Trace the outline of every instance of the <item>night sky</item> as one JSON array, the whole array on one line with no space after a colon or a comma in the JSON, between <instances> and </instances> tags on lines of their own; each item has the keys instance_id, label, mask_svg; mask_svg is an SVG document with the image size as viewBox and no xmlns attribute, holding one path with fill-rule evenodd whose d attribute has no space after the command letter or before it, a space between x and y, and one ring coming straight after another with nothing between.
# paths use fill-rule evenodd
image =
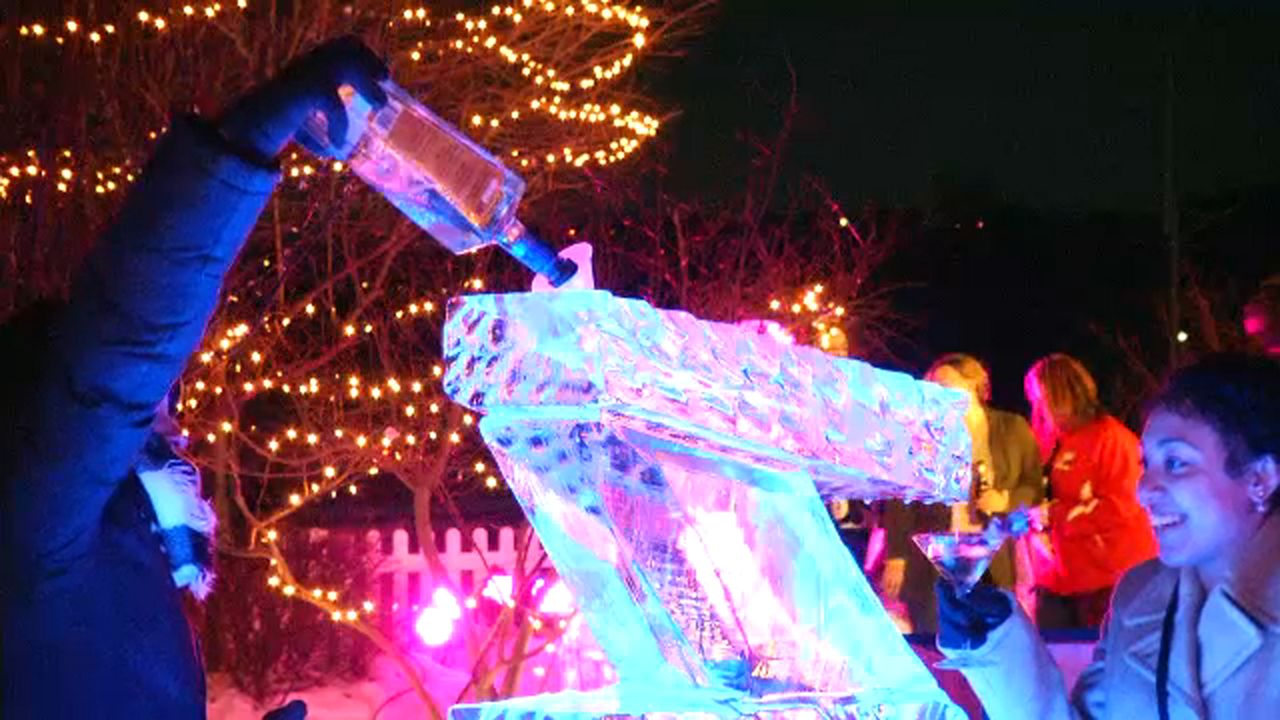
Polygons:
<instances>
[{"instance_id":1,"label":"night sky","mask_svg":"<svg viewBox=\"0 0 1280 720\"><path fill-rule=\"evenodd\" d=\"M1160 227L1166 56L1174 52L1177 187L1184 207L1185 254L1200 275L1232 291L1223 301L1236 303L1265 276L1280 268L1280 106L1280 4L1220 3L1209 13L1190 3L1052 3L1065 9L1050 11L981 3L890 3L755 2L727 0L684 60L661 69L664 95L683 112L667 125L672 187L695 196L732 192L742 186L751 153L743 135L772 138L781 125L794 68L799 106L787 155L786 179L819 176L847 208L869 201L911 209L930 219L917 243L896 259L893 280L914 284L898 294L898 306L918 321L900 367L919 371L937 353L963 349L991 362L999 404L1022 408L1021 375L1034 358L1055 350L1076 354L1095 370L1104 389L1114 387L1122 362L1103 334L1158 332L1153 313L1167 286L1167 246ZM1156 348L1166 341L1158 333L1145 339ZM976 218L986 219L984 232L973 229Z\"/></svg>"},{"instance_id":2,"label":"night sky","mask_svg":"<svg viewBox=\"0 0 1280 720\"><path fill-rule=\"evenodd\" d=\"M796 72L799 102L790 169L822 176L845 196L916 205L927 202L935 179L981 185L1012 201L1041 207L1152 209L1159 207L1166 53L1175 51L1177 167L1180 190L1191 193L1217 192L1277 180L1280 167L1280 4L1255 3L1271 10L1196 12L1189 3L1106 3L1107 8L1130 7L1130 11L948 10L955 3L761 2L726 0L704 36L691 48L688 60L666 70L668 91L684 112L669 128L678 154L677 176L693 188L724 184L725 174L740 175L746 153L736 129L768 136L778 128L789 90L788 61ZM1090 3L1053 3L1074 8L1092 7ZM1142 7L1175 7L1157 12Z\"/></svg>"}]
</instances>

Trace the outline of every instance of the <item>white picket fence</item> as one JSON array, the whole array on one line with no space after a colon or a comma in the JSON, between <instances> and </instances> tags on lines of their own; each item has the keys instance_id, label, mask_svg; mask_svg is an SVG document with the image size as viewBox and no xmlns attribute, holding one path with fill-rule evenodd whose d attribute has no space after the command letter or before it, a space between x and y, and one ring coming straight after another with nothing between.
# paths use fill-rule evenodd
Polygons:
<instances>
[{"instance_id":1,"label":"white picket fence","mask_svg":"<svg viewBox=\"0 0 1280 720\"><path fill-rule=\"evenodd\" d=\"M435 587L443 583L433 576L422 554L416 550L410 551L410 534L405 528L383 530L373 529L366 532L366 539L375 554L375 579L380 588L378 601L381 607L393 610L413 609L428 598ZM495 544L488 528L472 529L470 547L463 549L463 531L455 527L444 530L444 543L439 555L451 586L468 593L479 589L491 574L510 574L515 570L519 557L516 540L518 533L527 533L528 529L505 526L497 529ZM550 568L549 561L543 561L544 551L535 534L529 534L529 546L524 557L524 572L531 572L542 562L542 567ZM389 549L386 540L387 532L390 536ZM429 542L436 542L435 533Z\"/></svg>"}]
</instances>

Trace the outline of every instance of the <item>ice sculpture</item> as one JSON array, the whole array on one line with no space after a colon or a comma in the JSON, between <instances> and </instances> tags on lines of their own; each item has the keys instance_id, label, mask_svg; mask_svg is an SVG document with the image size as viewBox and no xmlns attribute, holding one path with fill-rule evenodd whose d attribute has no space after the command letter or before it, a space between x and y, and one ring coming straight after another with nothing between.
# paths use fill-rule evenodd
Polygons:
<instances>
[{"instance_id":1,"label":"ice sculpture","mask_svg":"<svg viewBox=\"0 0 1280 720\"><path fill-rule=\"evenodd\" d=\"M960 716L890 620L836 533L820 496L874 499L891 497L951 502L967 497L970 449L963 421L965 397L950 390L747 330L594 290L466 296L452 302L445 332L446 393L484 416L479 429L621 680L599 691L560 693L452 708L452 719L674 715L731 718L754 714L815 718L947 718Z\"/></svg>"}]
</instances>

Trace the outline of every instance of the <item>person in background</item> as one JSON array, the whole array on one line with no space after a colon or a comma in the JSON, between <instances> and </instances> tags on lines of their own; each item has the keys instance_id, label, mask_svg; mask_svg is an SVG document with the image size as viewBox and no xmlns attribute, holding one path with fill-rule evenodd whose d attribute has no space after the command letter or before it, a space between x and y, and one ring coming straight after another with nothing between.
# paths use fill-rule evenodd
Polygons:
<instances>
[{"instance_id":1,"label":"person in background","mask_svg":"<svg viewBox=\"0 0 1280 720\"><path fill-rule=\"evenodd\" d=\"M1042 629L1097 628L1102 622L1115 583L1130 568L1156 555L1155 535L1137 500L1137 482L1141 473L1138 440L1130 430L1102 409L1093 377L1079 361L1065 354L1052 354L1035 362L1026 375L1024 389L1032 410L1032 427L1048 466L1049 496L1048 522L1053 554L1037 564L1038 623Z\"/></svg>"},{"instance_id":2,"label":"person in background","mask_svg":"<svg viewBox=\"0 0 1280 720\"><path fill-rule=\"evenodd\" d=\"M1034 718L1041 720L1135 720L1139 718L1270 720L1280 707L1280 547L1280 361L1259 355L1223 354L1208 357L1175 373L1149 406L1142 437L1143 471L1139 486L1140 503L1156 528L1160 557L1131 569L1118 584L1092 664L1081 673L1069 698L1061 674L1028 618L1001 592L981 585L962 599L943 583L938 585L941 609L939 647L945 655L990 661L988 666L963 671L991 719Z\"/></svg>"},{"instance_id":3,"label":"person in background","mask_svg":"<svg viewBox=\"0 0 1280 720\"><path fill-rule=\"evenodd\" d=\"M1244 307L1244 328L1247 336L1264 352L1274 357L1280 357L1280 275L1275 275L1264 281L1259 290Z\"/></svg>"},{"instance_id":4,"label":"person in background","mask_svg":"<svg viewBox=\"0 0 1280 720\"><path fill-rule=\"evenodd\" d=\"M387 100L377 83L388 76L384 64L358 40L346 38L321 46L236 102L215 121L189 115L176 118L117 217L86 259L65 306L39 305L0 328L0 353L11 365L0 390L0 558L3 613L0 718L205 718L205 679L196 641L183 613L181 586L202 595L212 582L199 536L212 528L199 496L197 475L167 444L175 428L157 410L202 338L224 278L279 179L278 156L313 112L324 112L337 145L346 133L347 116L337 91L348 84L378 108ZM306 709L294 702L275 715L297 719Z\"/></svg>"},{"instance_id":5,"label":"person in background","mask_svg":"<svg viewBox=\"0 0 1280 720\"><path fill-rule=\"evenodd\" d=\"M1033 507L1042 501L1044 486L1039 452L1028 422L1019 415L990 407L991 387L989 372L979 360L967 354L955 353L942 356L925 373L925 379L968 394L969 403L965 421L973 442L974 479L971 489L971 502L955 506L891 503L885 520L887 557L881 583L883 592L891 599L902 599L915 632L934 632L936 612L933 584L938 574L909 539L913 533L952 530L979 530L989 518L1022 507ZM1003 588L1014 589L1018 583L1013 543L1008 543L995 558L988 572L990 581Z\"/></svg>"},{"instance_id":6,"label":"person in background","mask_svg":"<svg viewBox=\"0 0 1280 720\"><path fill-rule=\"evenodd\" d=\"M860 567L865 569L867 565L872 533L877 524L873 505L862 501L843 499L834 499L827 502L826 506L842 542Z\"/></svg>"}]
</instances>

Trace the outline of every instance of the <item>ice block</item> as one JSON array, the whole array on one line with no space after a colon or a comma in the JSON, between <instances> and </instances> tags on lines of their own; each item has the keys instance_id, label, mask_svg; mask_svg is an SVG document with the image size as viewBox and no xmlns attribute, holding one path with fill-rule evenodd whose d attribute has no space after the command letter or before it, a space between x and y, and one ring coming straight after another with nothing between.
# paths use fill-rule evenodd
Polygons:
<instances>
[{"instance_id":1,"label":"ice block","mask_svg":"<svg viewBox=\"0 0 1280 720\"><path fill-rule=\"evenodd\" d=\"M821 496L954 502L967 498L970 454L962 394L862 363L783 343L772 336L597 291L468 296L452 302L445 330L445 390L455 401L484 414L479 430L619 677L617 685L594 692L563 693L452 708L453 720L489 720L537 715L580 718L657 715L900 718L960 717L886 614L831 524Z\"/></svg>"}]
</instances>

